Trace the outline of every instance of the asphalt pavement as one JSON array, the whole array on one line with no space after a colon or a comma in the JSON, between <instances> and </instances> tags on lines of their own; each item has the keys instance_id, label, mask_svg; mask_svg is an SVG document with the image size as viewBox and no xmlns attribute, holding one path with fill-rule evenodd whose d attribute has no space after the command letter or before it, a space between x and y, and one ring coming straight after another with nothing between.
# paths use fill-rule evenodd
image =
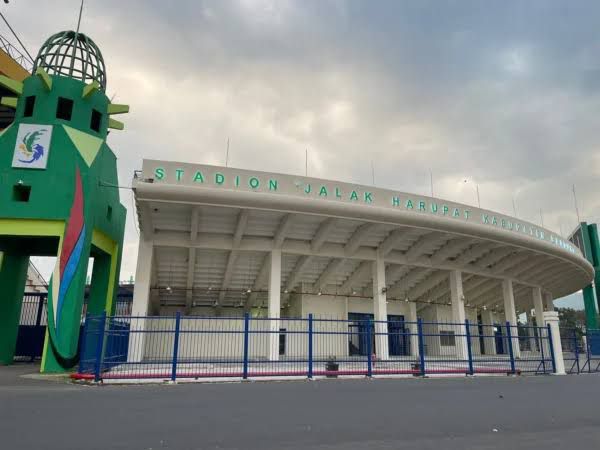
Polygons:
<instances>
[{"instance_id":1,"label":"asphalt pavement","mask_svg":"<svg viewBox=\"0 0 600 450\"><path fill-rule=\"evenodd\" d=\"M72 384L61 378L49 380L23 376L38 370L34 365L0 366L0 435L3 449L154 449L319 449L323 450L434 449L555 449L600 448L600 374L563 376L454 378L448 379L381 379L224 383L185 383L174 385L89 386Z\"/></svg>"}]
</instances>

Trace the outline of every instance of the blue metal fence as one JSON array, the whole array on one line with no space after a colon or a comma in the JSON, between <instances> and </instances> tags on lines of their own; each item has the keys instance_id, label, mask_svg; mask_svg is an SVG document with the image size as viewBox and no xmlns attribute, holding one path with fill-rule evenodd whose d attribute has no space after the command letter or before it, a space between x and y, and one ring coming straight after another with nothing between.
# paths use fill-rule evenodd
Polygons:
<instances>
[{"instance_id":1,"label":"blue metal fence","mask_svg":"<svg viewBox=\"0 0 600 450\"><path fill-rule=\"evenodd\" d=\"M154 378L166 380L212 378L306 377L371 376L399 375L420 376L443 374L488 374L551 373L556 370L550 328L479 324L392 320L388 321L318 318L311 315L306 318L253 318L247 315L227 318L188 316L177 315L168 317L87 316L85 323L78 377L94 379L133 379Z\"/></svg>"},{"instance_id":2,"label":"blue metal fence","mask_svg":"<svg viewBox=\"0 0 600 450\"><path fill-rule=\"evenodd\" d=\"M47 323L47 293L36 293L25 293L23 299L15 352L15 360L20 361L33 361L42 356ZM124 292L119 292L116 298L115 307L115 313L120 316L126 316L130 314L132 302L132 293L126 291L125 285L119 288ZM79 345L82 345L83 336L84 320L87 308L88 293L86 293L84 299L84 304L82 314L82 331L80 334L80 341Z\"/></svg>"},{"instance_id":3,"label":"blue metal fence","mask_svg":"<svg viewBox=\"0 0 600 450\"><path fill-rule=\"evenodd\" d=\"M591 329L585 330L578 328L560 328L561 342L566 373L574 374L600 372L600 330Z\"/></svg>"}]
</instances>

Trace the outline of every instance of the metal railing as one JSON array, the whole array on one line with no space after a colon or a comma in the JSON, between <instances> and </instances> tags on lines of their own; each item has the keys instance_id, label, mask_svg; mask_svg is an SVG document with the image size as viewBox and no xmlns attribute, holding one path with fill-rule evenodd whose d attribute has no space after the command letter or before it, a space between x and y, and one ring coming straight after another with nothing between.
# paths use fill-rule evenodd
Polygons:
<instances>
[{"instance_id":1,"label":"metal railing","mask_svg":"<svg viewBox=\"0 0 600 450\"><path fill-rule=\"evenodd\" d=\"M556 372L550 327L525 327L506 324L487 325L466 323L411 322L400 320L379 321L318 318L252 318L248 315L230 318L189 316L178 315L156 317L88 316L85 322L77 378L94 379L134 379L153 378L166 380L212 378L247 379L265 377L295 377L382 376L391 375L424 376L442 374L513 374L528 373L544 374Z\"/></svg>"},{"instance_id":2,"label":"metal railing","mask_svg":"<svg viewBox=\"0 0 600 450\"><path fill-rule=\"evenodd\" d=\"M566 372L572 374L600 372L600 330L596 329L583 330L579 328L560 328L562 350L565 367Z\"/></svg>"},{"instance_id":3,"label":"metal railing","mask_svg":"<svg viewBox=\"0 0 600 450\"><path fill-rule=\"evenodd\" d=\"M26 55L25 55L19 50L7 39L4 36L0 35L0 49L7 53L10 57L27 71L31 73L33 66L33 61Z\"/></svg>"}]
</instances>

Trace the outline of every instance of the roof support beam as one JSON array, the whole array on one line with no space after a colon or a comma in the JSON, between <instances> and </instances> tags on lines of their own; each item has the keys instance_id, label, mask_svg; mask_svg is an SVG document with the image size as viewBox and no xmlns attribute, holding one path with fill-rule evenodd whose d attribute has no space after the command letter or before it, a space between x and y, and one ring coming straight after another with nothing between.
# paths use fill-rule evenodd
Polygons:
<instances>
[{"instance_id":1,"label":"roof support beam","mask_svg":"<svg viewBox=\"0 0 600 450\"><path fill-rule=\"evenodd\" d=\"M186 280L186 302L185 311L188 315L191 311L193 300L193 286L196 256L196 248L191 246L188 250L188 264ZM190 241L192 242L196 240L198 232L199 218L199 207L192 207L191 215L190 236Z\"/></svg>"},{"instance_id":2,"label":"roof support beam","mask_svg":"<svg viewBox=\"0 0 600 450\"><path fill-rule=\"evenodd\" d=\"M440 271L434 273L413 288L408 291L407 297L410 299L416 299L420 297L431 289L443 282L445 283L448 278L448 273L445 271Z\"/></svg>"},{"instance_id":3,"label":"roof support beam","mask_svg":"<svg viewBox=\"0 0 600 450\"><path fill-rule=\"evenodd\" d=\"M491 268L492 271L500 275L504 274L509 268L516 266L531 257L526 254L521 255L515 254L517 255L511 255L495 264Z\"/></svg>"},{"instance_id":4,"label":"roof support beam","mask_svg":"<svg viewBox=\"0 0 600 450\"><path fill-rule=\"evenodd\" d=\"M232 250L229 253L223 280L219 294L219 299L218 306L221 306L226 294L226 290L230 283L236 261L238 257L238 249L246 228L249 216L248 210L240 210L237 221L236 228L234 233Z\"/></svg>"},{"instance_id":5,"label":"roof support beam","mask_svg":"<svg viewBox=\"0 0 600 450\"><path fill-rule=\"evenodd\" d=\"M310 243L291 240L286 240L282 247L282 253L287 254L333 258L346 258L365 261L374 261L377 256L377 249L360 248L353 256L347 257L344 253L344 245L329 243L323 243L319 246L314 246ZM505 273L500 274L488 269L480 269L468 263L477 258L476 253L480 256L498 245L494 243L487 243L476 249L472 247L454 261L448 261L435 266L440 270L461 270L461 272L482 276L501 279L509 277L516 282L534 287L538 285L519 278L519 276ZM192 246L198 248L232 250L233 239L214 234L204 233L197 238L195 242L191 242L188 238L182 238L182 233L172 232L161 232L154 236L153 242L156 247L180 247L188 248ZM408 261L402 253L397 251L392 251L385 259L387 264L406 265L417 267L432 268L431 259L427 257L421 257L414 260ZM272 239L264 238L243 238L239 250L244 251L268 252L273 249ZM532 263L532 267L544 260L540 258Z\"/></svg>"},{"instance_id":6,"label":"roof support beam","mask_svg":"<svg viewBox=\"0 0 600 450\"><path fill-rule=\"evenodd\" d=\"M294 289L300 278L304 269L311 263L312 257L307 255L302 255L298 260L295 266L287 280L285 290L290 292Z\"/></svg>"},{"instance_id":7,"label":"roof support beam","mask_svg":"<svg viewBox=\"0 0 600 450\"><path fill-rule=\"evenodd\" d=\"M336 221L334 218L330 218L324 220L320 225L313 238L310 245L312 252L319 252L319 251L325 243L330 233L333 229L335 227Z\"/></svg>"},{"instance_id":8,"label":"roof support beam","mask_svg":"<svg viewBox=\"0 0 600 450\"><path fill-rule=\"evenodd\" d=\"M255 292L260 289L262 285L266 283L270 266L270 254L267 253L264 258L261 267L253 285L252 290L244 306L244 311L249 312L254 305L258 296L258 292Z\"/></svg>"},{"instance_id":9,"label":"roof support beam","mask_svg":"<svg viewBox=\"0 0 600 450\"><path fill-rule=\"evenodd\" d=\"M320 276L318 280L316 281L315 286L318 290L324 289L328 282L331 277L341 268L345 261L344 259L333 259L323 271Z\"/></svg>"},{"instance_id":10,"label":"roof support beam","mask_svg":"<svg viewBox=\"0 0 600 450\"><path fill-rule=\"evenodd\" d=\"M431 261L433 265L441 263L445 261L449 258L455 256L470 246L471 246L472 240L468 239L453 239L431 256Z\"/></svg>"},{"instance_id":11,"label":"roof support beam","mask_svg":"<svg viewBox=\"0 0 600 450\"><path fill-rule=\"evenodd\" d=\"M346 244L344 248L344 255L349 256L354 255L359 248L366 239L371 232L378 226L374 223L366 223L359 226L354 232Z\"/></svg>"},{"instance_id":12,"label":"roof support beam","mask_svg":"<svg viewBox=\"0 0 600 450\"><path fill-rule=\"evenodd\" d=\"M464 253L457 257L454 263L459 266L463 266L470 263L474 261L493 249L497 245L493 243L480 243L473 246Z\"/></svg>"},{"instance_id":13,"label":"roof support beam","mask_svg":"<svg viewBox=\"0 0 600 450\"><path fill-rule=\"evenodd\" d=\"M372 265L372 261L363 261L349 277L345 281L340 288L340 292L345 293L350 292L359 284L359 280L363 280L366 276L371 274Z\"/></svg>"},{"instance_id":14,"label":"roof support beam","mask_svg":"<svg viewBox=\"0 0 600 450\"><path fill-rule=\"evenodd\" d=\"M388 295L390 298L405 294L413 287L415 283L419 281L422 277L427 275L433 269L422 267L417 267L412 270L405 276L396 282L389 291Z\"/></svg>"},{"instance_id":15,"label":"roof support beam","mask_svg":"<svg viewBox=\"0 0 600 450\"><path fill-rule=\"evenodd\" d=\"M294 215L290 213L283 216L275 233L273 241L273 248L281 248L285 239L287 233L293 222Z\"/></svg>"},{"instance_id":16,"label":"roof support beam","mask_svg":"<svg viewBox=\"0 0 600 450\"><path fill-rule=\"evenodd\" d=\"M400 229L396 229L390 232L388 235L380 245L379 248L380 254L384 257L394 249L397 244L403 240L406 236L410 234L410 229L401 228Z\"/></svg>"},{"instance_id":17,"label":"roof support beam","mask_svg":"<svg viewBox=\"0 0 600 450\"><path fill-rule=\"evenodd\" d=\"M506 257L510 260L510 259L514 260L514 256L515 250L511 248L500 248L495 251L490 253L483 257L474 264L476 268L487 269L492 265L496 263Z\"/></svg>"}]
</instances>

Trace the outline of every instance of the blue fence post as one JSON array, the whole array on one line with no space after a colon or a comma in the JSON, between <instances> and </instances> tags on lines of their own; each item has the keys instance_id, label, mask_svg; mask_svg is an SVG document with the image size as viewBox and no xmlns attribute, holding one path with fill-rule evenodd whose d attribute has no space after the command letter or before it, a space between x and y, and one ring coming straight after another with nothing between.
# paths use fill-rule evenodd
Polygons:
<instances>
[{"instance_id":1,"label":"blue fence post","mask_svg":"<svg viewBox=\"0 0 600 450\"><path fill-rule=\"evenodd\" d=\"M311 379L313 378L313 315L311 312L308 316L308 378Z\"/></svg>"},{"instance_id":2,"label":"blue fence post","mask_svg":"<svg viewBox=\"0 0 600 450\"><path fill-rule=\"evenodd\" d=\"M79 354L79 364L78 373L81 374L83 373L85 361L86 345L87 336L88 329L89 313L86 312L83 330L81 340Z\"/></svg>"},{"instance_id":3,"label":"blue fence post","mask_svg":"<svg viewBox=\"0 0 600 450\"><path fill-rule=\"evenodd\" d=\"M371 325L371 321L369 318L367 321L366 331L367 347L367 357L368 355L367 364L367 375L368 377L372 377L372 358Z\"/></svg>"},{"instance_id":4,"label":"blue fence post","mask_svg":"<svg viewBox=\"0 0 600 450\"><path fill-rule=\"evenodd\" d=\"M245 381L248 377L248 364L249 342L249 328L250 316L247 311L244 315L244 329L243 352L243 378Z\"/></svg>"},{"instance_id":5,"label":"blue fence post","mask_svg":"<svg viewBox=\"0 0 600 450\"><path fill-rule=\"evenodd\" d=\"M545 347L543 333L544 327L542 326L537 328L537 331L541 356L542 368L543 366L543 372L546 373L546 365L545 356L544 345Z\"/></svg>"},{"instance_id":6,"label":"blue fence post","mask_svg":"<svg viewBox=\"0 0 600 450\"><path fill-rule=\"evenodd\" d=\"M472 350L470 327L469 321L467 318L465 321L466 337L467 341L468 363L469 373L470 375L474 375L473 359Z\"/></svg>"},{"instance_id":7,"label":"blue fence post","mask_svg":"<svg viewBox=\"0 0 600 450\"><path fill-rule=\"evenodd\" d=\"M425 354L424 349L423 328L423 324L422 319L419 318L417 322L418 336L418 343L420 362L420 375L424 377L426 373L425 368Z\"/></svg>"},{"instance_id":8,"label":"blue fence post","mask_svg":"<svg viewBox=\"0 0 600 450\"><path fill-rule=\"evenodd\" d=\"M591 347L589 337L589 330L586 330L586 359L587 359L586 363L588 367L588 373L592 373L591 368Z\"/></svg>"},{"instance_id":9,"label":"blue fence post","mask_svg":"<svg viewBox=\"0 0 600 450\"><path fill-rule=\"evenodd\" d=\"M547 324L547 337L549 345L550 355L551 353L551 359L552 363L553 373L556 373L556 365L554 348L552 340L552 333L551 329L550 324Z\"/></svg>"},{"instance_id":10,"label":"blue fence post","mask_svg":"<svg viewBox=\"0 0 600 450\"><path fill-rule=\"evenodd\" d=\"M513 346L513 342L510 322L507 321L506 324L508 343L509 354L510 358L511 372L512 374L516 374L515 360L514 355Z\"/></svg>"},{"instance_id":11,"label":"blue fence post","mask_svg":"<svg viewBox=\"0 0 600 450\"><path fill-rule=\"evenodd\" d=\"M174 341L172 361L171 380L174 381L176 380L177 366L179 343L180 327L181 315L179 311L177 311L176 315L175 328Z\"/></svg>"},{"instance_id":12,"label":"blue fence post","mask_svg":"<svg viewBox=\"0 0 600 450\"><path fill-rule=\"evenodd\" d=\"M573 329L573 336L575 348L575 355L577 370L578 375L580 372L579 353L578 342L576 329Z\"/></svg>"},{"instance_id":13,"label":"blue fence post","mask_svg":"<svg viewBox=\"0 0 600 450\"><path fill-rule=\"evenodd\" d=\"M105 335L106 320L107 316L105 310L101 315L99 320L98 333L98 340L96 344L95 361L94 377L94 381L96 382L100 381L101 376L102 362L104 341Z\"/></svg>"}]
</instances>

